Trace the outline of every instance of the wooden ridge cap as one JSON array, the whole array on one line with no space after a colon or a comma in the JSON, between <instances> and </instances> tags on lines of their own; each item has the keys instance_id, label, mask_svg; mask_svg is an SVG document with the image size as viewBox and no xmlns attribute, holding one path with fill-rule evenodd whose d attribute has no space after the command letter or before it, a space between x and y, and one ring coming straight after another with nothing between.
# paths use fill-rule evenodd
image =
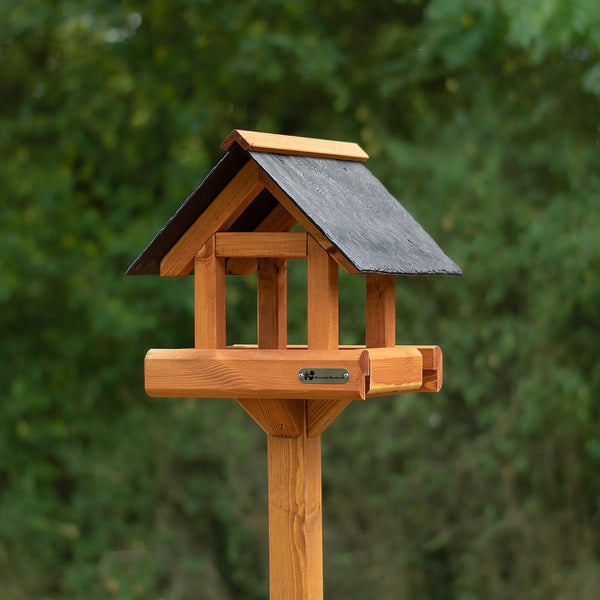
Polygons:
<instances>
[{"instance_id":1,"label":"wooden ridge cap","mask_svg":"<svg viewBox=\"0 0 600 600\"><path fill-rule=\"evenodd\" d=\"M369 158L365 151L356 143L293 136L234 129L221 144L223 151L228 151L236 142L246 151L305 156L364 162Z\"/></svg>"}]
</instances>

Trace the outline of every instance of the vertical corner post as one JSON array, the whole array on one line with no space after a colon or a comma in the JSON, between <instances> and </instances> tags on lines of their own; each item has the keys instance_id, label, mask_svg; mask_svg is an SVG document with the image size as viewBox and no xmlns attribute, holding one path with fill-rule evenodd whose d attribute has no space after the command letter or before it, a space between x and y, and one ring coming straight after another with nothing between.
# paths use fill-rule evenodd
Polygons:
<instances>
[{"instance_id":1,"label":"vertical corner post","mask_svg":"<svg viewBox=\"0 0 600 600\"><path fill-rule=\"evenodd\" d=\"M308 238L307 267L307 281L308 300L307 304L308 328L308 349L318 349L337 350L339 346L339 310L338 287L338 264L330 255L310 234ZM309 402L307 408L309 436L320 436L351 401L345 400L318 400Z\"/></svg>"},{"instance_id":2,"label":"vertical corner post","mask_svg":"<svg viewBox=\"0 0 600 600\"><path fill-rule=\"evenodd\" d=\"M195 296L195 348L224 348L226 344L226 318L225 295L225 259L215 257L215 238L213 234L195 256L194 261Z\"/></svg>"},{"instance_id":3,"label":"vertical corner post","mask_svg":"<svg viewBox=\"0 0 600 600\"><path fill-rule=\"evenodd\" d=\"M395 276L388 274L366 274L366 338L365 342L367 347L392 347L396 344L395 321Z\"/></svg>"}]
</instances>

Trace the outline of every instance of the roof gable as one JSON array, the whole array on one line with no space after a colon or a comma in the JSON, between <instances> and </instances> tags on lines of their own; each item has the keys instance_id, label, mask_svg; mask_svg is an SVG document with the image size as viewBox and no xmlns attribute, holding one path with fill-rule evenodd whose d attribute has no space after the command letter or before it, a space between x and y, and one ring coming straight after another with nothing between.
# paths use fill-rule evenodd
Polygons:
<instances>
[{"instance_id":1,"label":"roof gable","mask_svg":"<svg viewBox=\"0 0 600 600\"><path fill-rule=\"evenodd\" d=\"M178 245L193 251L193 246L184 242L192 232L199 231L204 221L211 223L198 239L198 248L216 231L240 231L271 230L268 217L276 205L282 213L278 200L294 217L272 219L274 226L287 231L296 218L309 232L314 233L345 269L367 273L409 274L461 274L461 270L437 245L419 224L362 163L366 155L357 145L334 142L235 130L222 144L230 149L196 190L192 193L127 271L127 275L144 274L184 275L190 268L165 268L163 260ZM242 212L221 223L205 219L211 205L243 169L248 170L248 160L257 165L260 181L253 189L253 197L247 199ZM337 152L345 151L344 159L322 157L328 145L334 144ZM240 143L251 149L245 151ZM304 155L297 150L304 147ZM346 157L354 152L354 158Z\"/></svg>"}]
</instances>

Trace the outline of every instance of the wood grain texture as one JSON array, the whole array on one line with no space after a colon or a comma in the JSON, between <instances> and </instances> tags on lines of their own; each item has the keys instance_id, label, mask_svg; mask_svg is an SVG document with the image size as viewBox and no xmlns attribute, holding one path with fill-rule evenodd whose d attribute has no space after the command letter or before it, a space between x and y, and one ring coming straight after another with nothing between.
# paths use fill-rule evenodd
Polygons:
<instances>
[{"instance_id":1,"label":"wood grain texture","mask_svg":"<svg viewBox=\"0 0 600 600\"><path fill-rule=\"evenodd\" d=\"M215 257L215 239L212 235L207 242L196 255L194 262L195 300L195 348L224 348L226 344L226 316L225 293L225 264L224 259Z\"/></svg>"},{"instance_id":2,"label":"wood grain texture","mask_svg":"<svg viewBox=\"0 0 600 600\"><path fill-rule=\"evenodd\" d=\"M414 391L423 392L436 392L440 391L443 381L443 361L442 352L439 346L430 345L428 346L413 346L421 353L423 362L422 369L422 386ZM339 345L339 351L366 349L366 345ZM308 345L293 344L287 346L288 349L299 350L308 350ZM233 349L237 348L246 349L257 348L257 345L238 345L227 347ZM322 405L320 410L326 410L326 406ZM312 403L313 407L320 403ZM371 354L373 349L368 349ZM367 366L364 371L369 371ZM396 346L401 348L403 346Z\"/></svg>"},{"instance_id":3,"label":"wood grain texture","mask_svg":"<svg viewBox=\"0 0 600 600\"><path fill-rule=\"evenodd\" d=\"M234 129L221 144L221 148L226 151L230 150L235 143L239 144L243 149L256 152L266 152L270 153L331 158L343 160L364 162L370 157L355 143L310 138L259 132Z\"/></svg>"},{"instance_id":4,"label":"wood grain texture","mask_svg":"<svg viewBox=\"0 0 600 600\"><path fill-rule=\"evenodd\" d=\"M259 259L259 265L257 299L257 327L258 347L265 349L287 348L287 276L286 261L279 259ZM279 437L297 437L300 433L300 421L302 417L302 401L290 399L245 399L237 398L238 402L255 421L267 434Z\"/></svg>"},{"instance_id":5,"label":"wood grain texture","mask_svg":"<svg viewBox=\"0 0 600 600\"><path fill-rule=\"evenodd\" d=\"M372 348L367 350L370 364L370 376L367 397L397 394L419 390L422 385L423 362L422 356L417 347L413 346L397 346L390 348Z\"/></svg>"},{"instance_id":6,"label":"wood grain texture","mask_svg":"<svg viewBox=\"0 0 600 600\"><path fill-rule=\"evenodd\" d=\"M442 367L442 352L440 347L436 345L423 345L417 347L421 353L423 358L423 369L428 370L436 370Z\"/></svg>"},{"instance_id":7,"label":"wood grain texture","mask_svg":"<svg viewBox=\"0 0 600 600\"><path fill-rule=\"evenodd\" d=\"M262 349L286 349L287 343L287 264L285 260L279 259L268 259L260 258L258 262L257 305L257 333L258 347ZM293 399L268 399L258 398L258 404L264 416L268 426L267 433L277 437L297 437L301 432L302 408L302 401ZM306 238L303 243L306 252Z\"/></svg>"},{"instance_id":8,"label":"wood grain texture","mask_svg":"<svg viewBox=\"0 0 600 600\"><path fill-rule=\"evenodd\" d=\"M309 236L307 245L308 251L307 274L307 313L308 327L307 340L309 349L330 350L338 348L339 342L338 265L318 243L313 237Z\"/></svg>"},{"instance_id":9,"label":"wood grain texture","mask_svg":"<svg viewBox=\"0 0 600 600\"><path fill-rule=\"evenodd\" d=\"M281 259L258 259L257 299L257 334L258 348L265 349L286 349L287 343L287 268L286 261Z\"/></svg>"},{"instance_id":10,"label":"wood grain texture","mask_svg":"<svg viewBox=\"0 0 600 600\"><path fill-rule=\"evenodd\" d=\"M193 258L198 251L215 232L226 229L233 223L256 196L264 186L260 183L258 167L254 161L249 161L235 176L204 211L190 226L161 261L160 268L160 276L185 276L190 272L193 265Z\"/></svg>"},{"instance_id":11,"label":"wood grain texture","mask_svg":"<svg viewBox=\"0 0 600 600\"><path fill-rule=\"evenodd\" d=\"M266 425L264 431L270 436L285 438L294 438L300 436L300 430L299 423L303 416L303 401L295 399L258 399L258 405L264 417Z\"/></svg>"},{"instance_id":12,"label":"wood grain texture","mask_svg":"<svg viewBox=\"0 0 600 600\"><path fill-rule=\"evenodd\" d=\"M307 279L307 307L308 329L307 339L309 351L316 349L323 349L331 350L339 348L339 311L338 288L338 265L327 252L310 234L308 238ZM353 398L342 399L338 394L332 394L329 399L309 402L307 415L308 431L308 436L320 436L326 429L348 405Z\"/></svg>"},{"instance_id":13,"label":"wood grain texture","mask_svg":"<svg viewBox=\"0 0 600 600\"><path fill-rule=\"evenodd\" d=\"M271 426L267 420L256 398L236 398L236 401L266 434L270 430Z\"/></svg>"},{"instance_id":14,"label":"wood grain texture","mask_svg":"<svg viewBox=\"0 0 600 600\"><path fill-rule=\"evenodd\" d=\"M366 395L366 381L368 373L365 368L364 349L327 351L242 349L151 349L145 357L145 384L148 395L158 397L179 397L301 399L364 399ZM343 384L320 383L316 384L306 384L299 381L297 372L304 368L346 368L350 375L348 382Z\"/></svg>"},{"instance_id":15,"label":"wood grain texture","mask_svg":"<svg viewBox=\"0 0 600 600\"><path fill-rule=\"evenodd\" d=\"M443 384L443 356L440 346L420 346L419 349L423 358L423 381L422 386L416 391L421 392L439 392Z\"/></svg>"},{"instance_id":16,"label":"wood grain texture","mask_svg":"<svg viewBox=\"0 0 600 600\"><path fill-rule=\"evenodd\" d=\"M276 206L260 224L256 227L255 232L287 232L298 222L281 204L277 204ZM257 264L255 258L232 258L227 260L226 267L228 274L241 275L246 275L252 273L256 268Z\"/></svg>"},{"instance_id":17,"label":"wood grain texture","mask_svg":"<svg viewBox=\"0 0 600 600\"><path fill-rule=\"evenodd\" d=\"M395 325L395 276L384 274L369 274L365 275L366 283L366 347L394 347L396 342Z\"/></svg>"},{"instance_id":18,"label":"wood grain texture","mask_svg":"<svg viewBox=\"0 0 600 600\"><path fill-rule=\"evenodd\" d=\"M300 437L288 439L268 436L269 527L270 600L323 600L322 543L321 470L321 452L320 437L307 437L306 417L302 421L302 429ZM303 405L303 415L306 415L306 401L301 401Z\"/></svg>"},{"instance_id":19,"label":"wood grain texture","mask_svg":"<svg viewBox=\"0 0 600 600\"><path fill-rule=\"evenodd\" d=\"M296 233L282 232L220 232L215 234L216 242L215 252L217 257L274 258L288 259L293 258L306 258L307 250L307 234L300 232Z\"/></svg>"}]
</instances>

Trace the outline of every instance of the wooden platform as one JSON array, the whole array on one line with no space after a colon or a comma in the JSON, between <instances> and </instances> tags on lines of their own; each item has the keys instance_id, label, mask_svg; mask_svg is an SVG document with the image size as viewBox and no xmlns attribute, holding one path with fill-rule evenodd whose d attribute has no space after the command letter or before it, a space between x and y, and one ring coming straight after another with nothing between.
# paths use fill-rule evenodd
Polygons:
<instances>
[{"instance_id":1,"label":"wooden platform","mask_svg":"<svg viewBox=\"0 0 600 600\"><path fill-rule=\"evenodd\" d=\"M310 350L298 347L287 349L261 349L241 346L222 349L151 349L145 357L145 387L148 395L156 397L217 397L274 399L353 400L418 391L437 391L441 385L441 353L438 347L397 346L386 348L341 347L337 350ZM299 375L305 370L318 372L322 369L344 370L347 374L342 384L338 375L332 378L334 382L304 382Z\"/></svg>"}]
</instances>

